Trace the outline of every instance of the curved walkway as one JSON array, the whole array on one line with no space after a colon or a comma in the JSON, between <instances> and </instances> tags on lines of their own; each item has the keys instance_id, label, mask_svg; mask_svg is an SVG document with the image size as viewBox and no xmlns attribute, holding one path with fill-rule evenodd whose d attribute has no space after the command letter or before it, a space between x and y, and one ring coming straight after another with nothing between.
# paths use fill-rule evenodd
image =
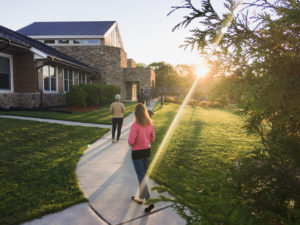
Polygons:
<instances>
[{"instance_id":1,"label":"curved walkway","mask_svg":"<svg viewBox=\"0 0 300 225\"><path fill-rule=\"evenodd\" d=\"M111 128L111 125L101 124L86 123L80 122L67 121L61 120L50 119L36 118L30 117L16 116L4 115L0 115L0 118L6 118L15 119L28 120L42 122L54 123L67 125L78 126L94 127L105 128Z\"/></svg>"},{"instance_id":2,"label":"curved walkway","mask_svg":"<svg viewBox=\"0 0 300 225\"><path fill-rule=\"evenodd\" d=\"M25 225L99 225L110 224L151 225L182 225L186 222L172 210L170 203L162 202L157 203L151 213L144 213L145 206L131 201L130 197L136 194L138 190L138 182L131 159L130 148L127 143L130 127L134 119L133 112L124 120L120 142L113 144L111 142L111 132L109 132L100 139L94 143L87 149L77 165L76 172L79 182L80 187L89 202L76 205L58 213L51 214L24 224ZM149 187L156 185L154 181L150 180L148 182ZM159 196L155 192L151 191L151 197ZM152 102L150 108L154 108L156 102Z\"/></svg>"}]
</instances>

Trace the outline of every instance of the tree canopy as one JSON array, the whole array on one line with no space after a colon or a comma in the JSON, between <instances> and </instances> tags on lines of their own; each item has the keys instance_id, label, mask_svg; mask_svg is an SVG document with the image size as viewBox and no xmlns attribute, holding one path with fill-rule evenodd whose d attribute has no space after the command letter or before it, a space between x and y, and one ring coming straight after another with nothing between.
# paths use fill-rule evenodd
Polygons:
<instances>
[{"instance_id":1,"label":"tree canopy","mask_svg":"<svg viewBox=\"0 0 300 225\"><path fill-rule=\"evenodd\" d=\"M199 50L201 54L206 55L209 63L218 69L215 76L222 77L224 90L229 94L234 94L237 98L247 119L246 126L249 132L260 134L264 148L251 151L247 157L237 162L238 167L233 170L233 182L240 194L240 198L247 206L254 217L259 217L263 219L265 224L300 224L300 106L300 0L249 0L242 1L224 0L224 15L219 15L212 6L209 0L202 0L199 8L190 0L184 0L182 6L173 6L170 15L181 9L190 11L174 29L186 28L196 21L199 25L191 30L191 36L186 38L185 47L190 46Z\"/></svg>"}]
</instances>

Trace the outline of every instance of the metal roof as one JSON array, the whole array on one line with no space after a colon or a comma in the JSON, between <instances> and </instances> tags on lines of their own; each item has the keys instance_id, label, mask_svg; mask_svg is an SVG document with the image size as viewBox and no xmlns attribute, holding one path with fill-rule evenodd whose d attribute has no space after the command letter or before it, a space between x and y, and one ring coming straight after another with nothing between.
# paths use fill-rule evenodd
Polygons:
<instances>
[{"instance_id":1,"label":"metal roof","mask_svg":"<svg viewBox=\"0 0 300 225\"><path fill-rule=\"evenodd\" d=\"M96 70L81 62L65 54L60 52L53 48L41 42L28 37L17 32L11 30L0 25L0 39L3 39L10 43L14 44L14 43L22 46L29 49L34 48L50 56L66 62L67 63L75 64L76 65L92 71L96 71Z\"/></svg>"},{"instance_id":2,"label":"metal roof","mask_svg":"<svg viewBox=\"0 0 300 225\"><path fill-rule=\"evenodd\" d=\"M17 32L27 36L55 36L59 35L63 36L72 35L83 35L81 36L88 35L104 35L117 21L79 21L77 22L35 22L29 25L18 30Z\"/></svg>"}]
</instances>

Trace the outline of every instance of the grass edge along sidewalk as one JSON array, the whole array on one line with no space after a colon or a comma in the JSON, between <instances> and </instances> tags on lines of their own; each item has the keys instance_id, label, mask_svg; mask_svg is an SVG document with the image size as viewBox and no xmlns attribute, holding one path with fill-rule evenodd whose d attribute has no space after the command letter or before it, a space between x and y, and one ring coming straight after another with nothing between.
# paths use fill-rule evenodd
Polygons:
<instances>
[{"instance_id":1,"label":"grass edge along sidewalk","mask_svg":"<svg viewBox=\"0 0 300 225\"><path fill-rule=\"evenodd\" d=\"M92 143L104 135L110 129L71 126L10 119L0 119L0 215L0 224L4 224L9 225L16 224L40 217L49 213L60 211L78 203L87 201L79 187L75 171L79 159L88 145Z\"/></svg>"},{"instance_id":2,"label":"grass edge along sidewalk","mask_svg":"<svg viewBox=\"0 0 300 225\"><path fill-rule=\"evenodd\" d=\"M0 111L0 115L10 115L28 117L33 117L37 118L50 119L70 121L87 123L104 124L111 124L111 114L109 111L110 104L103 106L96 109L85 112L78 112L66 113L62 112L40 111L36 111L32 110L24 111ZM134 111L136 103L134 102L126 102L124 103L126 110L124 114L124 118L129 115L132 111Z\"/></svg>"}]
</instances>

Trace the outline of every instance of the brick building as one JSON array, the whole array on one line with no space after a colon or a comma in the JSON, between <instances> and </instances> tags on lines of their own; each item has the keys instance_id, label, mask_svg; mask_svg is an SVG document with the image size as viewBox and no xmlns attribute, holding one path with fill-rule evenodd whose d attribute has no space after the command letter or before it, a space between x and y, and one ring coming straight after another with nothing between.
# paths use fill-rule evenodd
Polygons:
<instances>
[{"instance_id":1,"label":"brick building","mask_svg":"<svg viewBox=\"0 0 300 225\"><path fill-rule=\"evenodd\" d=\"M8 109L11 108L23 108L50 107L60 105L65 105L65 101L64 94L68 92L71 85L84 83L88 82L97 71L89 66L38 41L1 26L0 27L0 108Z\"/></svg>"},{"instance_id":2,"label":"brick building","mask_svg":"<svg viewBox=\"0 0 300 225\"><path fill-rule=\"evenodd\" d=\"M93 82L98 83L104 83L114 85L120 87L121 91L121 95L123 99L132 100L136 100L137 92L140 88L149 88L155 85L155 74L153 70L145 68L136 68L136 62L132 59L128 59L122 43L120 32L116 21L106 21L82 22L35 22L17 31L31 38L35 39L56 49L97 70L93 78Z\"/></svg>"}]
</instances>

